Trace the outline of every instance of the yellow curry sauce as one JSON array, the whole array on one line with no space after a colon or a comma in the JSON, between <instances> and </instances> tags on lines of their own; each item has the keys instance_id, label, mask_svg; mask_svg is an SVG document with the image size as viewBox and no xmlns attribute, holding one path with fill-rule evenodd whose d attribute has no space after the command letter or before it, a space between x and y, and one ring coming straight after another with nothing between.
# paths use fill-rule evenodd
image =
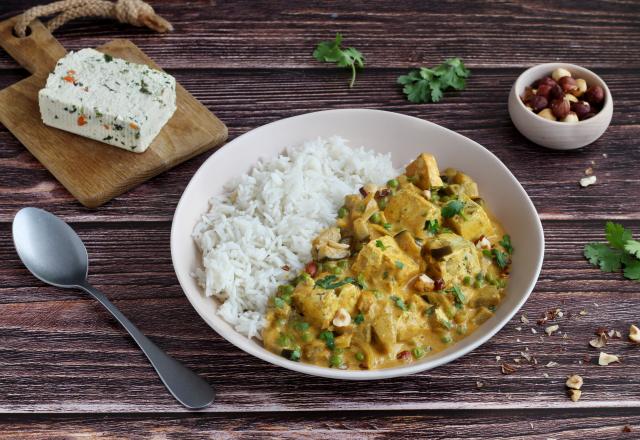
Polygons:
<instances>
[{"instance_id":1,"label":"yellow curry sauce","mask_svg":"<svg viewBox=\"0 0 640 440\"><path fill-rule=\"evenodd\" d=\"M468 176L453 169L446 169L441 176L435 158L428 154L422 154L406 167L406 173L380 187L370 184L360 189L360 194L346 196L335 226L322 231L312 244L313 261L289 284L280 286L270 303L262 336L266 348L289 359L327 367L346 369L375 369L393 367L441 350L471 333L491 316L504 295L512 250L510 240L498 222L491 216L479 195L476 183Z\"/></svg>"}]
</instances>

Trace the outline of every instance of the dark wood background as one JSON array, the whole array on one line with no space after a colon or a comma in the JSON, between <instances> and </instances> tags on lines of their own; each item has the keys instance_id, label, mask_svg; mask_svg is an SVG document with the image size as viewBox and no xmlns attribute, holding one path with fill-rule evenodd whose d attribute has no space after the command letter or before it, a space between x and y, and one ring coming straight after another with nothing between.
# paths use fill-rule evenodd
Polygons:
<instances>
[{"instance_id":1,"label":"dark wood background","mask_svg":"<svg viewBox=\"0 0 640 440\"><path fill-rule=\"evenodd\" d=\"M174 1L152 2L157 11L173 23L176 31L166 36L105 20L79 20L55 32L67 49L97 46L113 38L130 38L229 125L231 139L253 128L281 118L321 109L364 107L395 111L427 119L471 137L498 155L522 183L538 209L544 224L547 248L542 274L533 294L516 318L489 342L456 362L410 377L373 382L342 382L299 375L253 358L224 341L197 316L179 288L170 262L169 237L172 213L184 187L208 154L196 157L96 210L84 209L4 128L0 126L0 384L1 438L62 438L97 435L146 438L229 437L298 437L314 433L318 437L522 438L640 438L640 347L614 339L605 350L623 356L624 363L598 367L597 351L586 344L599 326L620 330L625 336L630 323L640 324L640 284L591 268L581 255L585 242L602 239L605 219L616 220L640 233L640 115L640 3L636 1L545 1L499 2L419 1L240 1ZM22 267L13 248L10 231L13 215L23 206L44 207L68 220L86 242L91 261L91 281L160 346L210 381L219 390L216 404L201 413L188 413L169 396L139 350L97 303L80 293L44 286ZM517 75L529 65L559 60L577 63L597 71L609 85L614 98L614 120L603 137L585 149L569 152L549 151L533 145L516 132L507 114L507 94ZM449 94L441 104L408 104L394 81L411 67L436 64L449 57L461 56L473 72L466 91ZM346 43L364 52L367 65L351 91L347 86L349 73L315 62L310 53L318 41L331 38L337 30L344 33ZM26 77L26 72L0 50L0 88ZM536 320L549 309L562 308L561 332L548 338ZM582 400L575 404L565 396L564 379L575 372L585 378ZM2 19L17 14L36 1L4 0L0 8ZM591 162L599 183L586 189L577 184ZM526 347L537 360L537 365L514 361ZM519 366L515 374L501 375L501 362ZM531 323L520 323L521 313L526 313Z\"/></svg>"}]
</instances>

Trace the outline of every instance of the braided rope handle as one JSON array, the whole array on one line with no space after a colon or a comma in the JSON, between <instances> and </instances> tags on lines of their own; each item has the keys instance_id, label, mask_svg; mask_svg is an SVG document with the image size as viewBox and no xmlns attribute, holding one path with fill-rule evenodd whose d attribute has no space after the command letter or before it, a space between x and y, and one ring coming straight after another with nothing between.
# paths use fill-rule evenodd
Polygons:
<instances>
[{"instance_id":1,"label":"braided rope handle","mask_svg":"<svg viewBox=\"0 0 640 440\"><path fill-rule=\"evenodd\" d=\"M26 29L31 22L40 17L55 15L52 19L46 23L47 29L52 32L69 21L80 17L95 17L114 18L123 23L127 23L140 27L145 26L157 32L166 32L174 30L172 24L158 15L150 5L141 0L119 0L115 3L105 0L63 0L44 5L36 6L24 12L17 20L14 27L15 33L20 37L26 36Z\"/></svg>"}]
</instances>

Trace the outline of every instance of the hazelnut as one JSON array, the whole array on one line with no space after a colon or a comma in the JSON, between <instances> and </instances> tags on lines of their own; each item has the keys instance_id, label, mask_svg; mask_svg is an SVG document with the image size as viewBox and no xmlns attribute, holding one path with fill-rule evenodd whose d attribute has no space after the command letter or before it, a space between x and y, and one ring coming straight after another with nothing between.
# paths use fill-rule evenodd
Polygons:
<instances>
[{"instance_id":1,"label":"hazelnut","mask_svg":"<svg viewBox=\"0 0 640 440\"><path fill-rule=\"evenodd\" d=\"M570 110L570 104L567 100L563 99L556 99L551 102L550 108L555 117L559 119L566 117Z\"/></svg>"},{"instance_id":2,"label":"hazelnut","mask_svg":"<svg viewBox=\"0 0 640 440\"><path fill-rule=\"evenodd\" d=\"M591 112L591 108L589 103L585 101L578 101L570 104L571 111L575 112L580 120L584 119L587 114Z\"/></svg>"},{"instance_id":3,"label":"hazelnut","mask_svg":"<svg viewBox=\"0 0 640 440\"><path fill-rule=\"evenodd\" d=\"M523 102L527 102L531 97L537 94L531 87L525 87L524 95L522 97Z\"/></svg>"},{"instance_id":4,"label":"hazelnut","mask_svg":"<svg viewBox=\"0 0 640 440\"><path fill-rule=\"evenodd\" d=\"M569 112L565 117L561 119L561 122L574 123L580 122L579 121L579 119L576 113L574 112Z\"/></svg>"},{"instance_id":5,"label":"hazelnut","mask_svg":"<svg viewBox=\"0 0 640 440\"><path fill-rule=\"evenodd\" d=\"M578 390L582 388L583 382L583 378L580 376L575 374L567 378L565 385L569 388Z\"/></svg>"},{"instance_id":6,"label":"hazelnut","mask_svg":"<svg viewBox=\"0 0 640 440\"><path fill-rule=\"evenodd\" d=\"M586 92L587 88L587 84L585 80L581 78L577 78L579 79L576 79L576 89L575 89L571 92L574 96L579 97L583 95Z\"/></svg>"},{"instance_id":7,"label":"hazelnut","mask_svg":"<svg viewBox=\"0 0 640 440\"><path fill-rule=\"evenodd\" d=\"M601 352L600 353L598 363L599 365L604 366L605 366L613 362L620 362L618 356Z\"/></svg>"},{"instance_id":8,"label":"hazelnut","mask_svg":"<svg viewBox=\"0 0 640 440\"><path fill-rule=\"evenodd\" d=\"M561 77L571 77L571 73L567 70L563 68L558 68L553 71L553 72L551 76L555 81L559 81Z\"/></svg>"},{"instance_id":9,"label":"hazelnut","mask_svg":"<svg viewBox=\"0 0 640 440\"><path fill-rule=\"evenodd\" d=\"M538 112L547 107L548 103L548 101L545 97L537 95L534 95L530 97L530 99L525 103L531 106L535 112Z\"/></svg>"},{"instance_id":10,"label":"hazelnut","mask_svg":"<svg viewBox=\"0 0 640 440\"><path fill-rule=\"evenodd\" d=\"M339 308L336 313L332 321L333 325L337 327L343 327L348 326L351 322L351 317L348 311L344 308Z\"/></svg>"},{"instance_id":11,"label":"hazelnut","mask_svg":"<svg viewBox=\"0 0 640 440\"><path fill-rule=\"evenodd\" d=\"M573 95L569 93L568 93L564 95L564 99L570 102L570 103L577 102L578 102L578 98Z\"/></svg>"},{"instance_id":12,"label":"hazelnut","mask_svg":"<svg viewBox=\"0 0 640 440\"><path fill-rule=\"evenodd\" d=\"M563 88L556 84L551 88L548 95L548 99L556 99L561 98L565 95L564 94Z\"/></svg>"},{"instance_id":13,"label":"hazelnut","mask_svg":"<svg viewBox=\"0 0 640 440\"><path fill-rule=\"evenodd\" d=\"M541 84L537 89L536 95L544 97L544 98L548 99L549 93L552 87L553 86L551 86L547 84Z\"/></svg>"},{"instance_id":14,"label":"hazelnut","mask_svg":"<svg viewBox=\"0 0 640 440\"><path fill-rule=\"evenodd\" d=\"M547 108L545 108L537 114L539 115L537 116L541 116L541 117L552 121L556 121L556 118L552 112L551 109Z\"/></svg>"},{"instance_id":15,"label":"hazelnut","mask_svg":"<svg viewBox=\"0 0 640 440\"><path fill-rule=\"evenodd\" d=\"M565 92L570 92L573 90L577 89L577 85L575 79L569 76L565 76L559 79L558 83L562 88Z\"/></svg>"},{"instance_id":16,"label":"hazelnut","mask_svg":"<svg viewBox=\"0 0 640 440\"><path fill-rule=\"evenodd\" d=\"M532 86L538 88L542 85L548 85L552 87L557 84L555 80L548 76L547 76L535 81L532 85Z\"/></svg>"},{"instance_id":17,"label":"hazelnut","mask_svg":"<svg viewBox=\"0 0 640 440\"><path fill-rule=\"evenodd\" d=\"M581 390L573 389L569 389L568 391L570 399L574 402L576 402L581 398L581 394L582 394Z\"/></svg>"},{"instance_id":18,"label":"hazelnut","mask_svg":"<svg viewBox=\"0 0 640 440\"><path fill-rule=\"evenodd\" d=\"M586 101L593 105L601 104L604 100L604 89L600 86L596 85L588 88L585 93L584 97Z\"/></svg>"},{"instance_id":19,"label":"hazelnut","mask_svg":"<svg viewBox=\"0 0 640 440\"><path fill-rule=\"evenodd\" d=\"M629 339L634 342L639 343L640 343L640 330L637 326L633 325L630 326L629 335Z\"/></svg>"}]
</instances>

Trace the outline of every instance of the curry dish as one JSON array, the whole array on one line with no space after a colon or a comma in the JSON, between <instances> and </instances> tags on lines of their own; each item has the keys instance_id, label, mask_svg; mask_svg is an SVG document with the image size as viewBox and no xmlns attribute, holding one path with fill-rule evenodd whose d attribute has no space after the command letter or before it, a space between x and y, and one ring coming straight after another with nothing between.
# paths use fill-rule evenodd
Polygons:
<instances>
[{"instance_id":1,"label":"curry dish","mask_svg":"<svg viewBox=\"0 0 640 440\"><path fill-rule=\"evenodd\" d=\"M450 168L440 174L435 158L428 154L422 154L406 167L406 172L381 187L370 184L360 189L359 194L346 195L344 206L339 209L335 226L323 230L312 242L313 260L289 284L281 285L269 304L266 326L262 335L266 348L291 360L342 369L380 369L414 361L444 348L470 334L491 317L504 296L513 249L509 237L488 211L475 183L469 176Z\"/></svg>"}]
</instances>

